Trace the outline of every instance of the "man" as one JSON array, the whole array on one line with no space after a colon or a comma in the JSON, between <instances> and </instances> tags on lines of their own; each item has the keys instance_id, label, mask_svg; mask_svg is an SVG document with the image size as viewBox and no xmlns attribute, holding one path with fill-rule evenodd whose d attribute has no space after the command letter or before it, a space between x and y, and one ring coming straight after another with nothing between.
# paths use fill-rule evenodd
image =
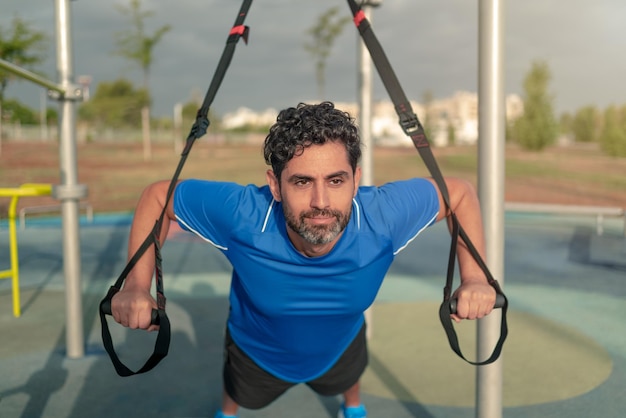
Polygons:
<instances>
[{"instance_id":1,"label":"man","mask_svg":"<svg viewBox=\"0 0 626 418\"><path fill-rule=\"evenodd\" d=\"M222 408L215 417L236 417L239 407L257 409L266 406L295 384L305 383L322 396L344 395L339 415L348 418L366 417L366 411L360 400L359 381L367 363L364 312L373 302L394 256L408 245L423 229L450 215L434 182L429 179L413 179L389 183L380 187L359 187L361 144L354 121L348 114L335 109L331 102L299 106L281 111L264 143L264 156L271 168L266 173L268 185L261 187L231 183L190 180L179 182L167 210L167 216L221 250L233 266L229 314L226 333ZM157 306L149 291L155 263L149 250L128 276L124 287L112 300L112 312L116 321L130 328L155 329L150 324L150 311ZM454 295L459 299L455 320L481 318L493 310L495 292L461 240L458 250L461 285ZM483 251L484 241L478 199L471 185L462 180L446 179L452 209L479 251ZM129 238L129 256L134 253L152 228L165 203L168 181L148 186L139 201ZM165 240L168 222L164 223L161 240Z\"/></svg>"}]
</instances>

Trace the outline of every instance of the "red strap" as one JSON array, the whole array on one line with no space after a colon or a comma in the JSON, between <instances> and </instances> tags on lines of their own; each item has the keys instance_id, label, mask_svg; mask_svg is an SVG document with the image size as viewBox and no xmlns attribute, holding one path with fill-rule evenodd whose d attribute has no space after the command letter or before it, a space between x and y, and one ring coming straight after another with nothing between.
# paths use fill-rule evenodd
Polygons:
<instances>
[{"instance_id":1,"label":"red strap","mask_svg":"<svg viewBox=\"0 0 626 418\"><path fill-rule=\"evenodd\" d=\"M366 18L365 13L364 14L363 10L359 10L354 16L354 22L357 27L359 26L362 21Z\"/></svg>"},{"instance_id":2,"label":"red strap","mask_svg":"<svg viewBox=\"0 0 626 418\"><path fill-rule=\"evenodd\" d=\"M245 25L237 25L232 28L229 34L230 35L243 35L245 31Z\"/></svg>"}]
</instances>

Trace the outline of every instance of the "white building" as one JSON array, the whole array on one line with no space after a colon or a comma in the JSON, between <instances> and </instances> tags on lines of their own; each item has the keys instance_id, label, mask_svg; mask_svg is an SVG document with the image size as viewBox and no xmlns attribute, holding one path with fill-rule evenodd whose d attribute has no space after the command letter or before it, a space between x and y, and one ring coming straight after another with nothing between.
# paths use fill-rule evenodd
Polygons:
<instances>
[{"instance_id":1,"label":"white building","mask_svg":"<svg viewBox=\"0 0 626 418\"><path fill-rule=\"evenodd\" d=\"M422 124L428 123L431 130L429 141L436 146L447 146L450 128L454 131L455 143L460 145L475 144L478 139L478 97L476 93L460 91L448 98L434 100L426 106L411 100L411 105L413 110ZM373 104L372 127L373 140L377 145L398 146L413 146L411 139L405 135L399 124L398 116L391 101L385 100ZM236 111L225 115L222 121L223 126L227 129L231 129L247 126L268 126L274 123L278 112L271 108L259 113L247 108L243 107ZM505 98L506 114L507 120L515 119L523 113L523 103L520 97L516 95L510 95ZM358 104L336 102L336 107L345 111L358 118Z\"/></svg>"},{"instance_id":2,"label":"white building","mask_svg":"<svg viewBox=\"0 0 626 418\"><path fill-rule=\"evenodd\" d=\"M478 94L461 91L456 93L451 97L432 101L426 110L424 105L412 101L411 105L422 125L429 124L431 129L431 136L428 140L436 146L444 146L448 144L448 130L453 128L456 144L476 144L478 137ZM377 144L384 145L413 146L411 139L404 133L399 125L398 118L393 105L390 101L382 101L374 105L372 121L372 133ZM508 95L505 100L507 121L519 117L523 111L523 104L518 95ZM426 114L428 110L428 119Z\"/></svg>"},{"instance_id":3,"label":"white building","mask_svg":"<svg viewBox=\"0 0 626 418\"><path fill-rule=\"evenodd\" d=\"M268 126L273 124L276 120L278 113L275 109L269 108L260 113L254 111L245 107L240 107L234 112L225 114L222 119L222 126L226 129L234 129L247 126Z\"/></svg>"}]
</instances>

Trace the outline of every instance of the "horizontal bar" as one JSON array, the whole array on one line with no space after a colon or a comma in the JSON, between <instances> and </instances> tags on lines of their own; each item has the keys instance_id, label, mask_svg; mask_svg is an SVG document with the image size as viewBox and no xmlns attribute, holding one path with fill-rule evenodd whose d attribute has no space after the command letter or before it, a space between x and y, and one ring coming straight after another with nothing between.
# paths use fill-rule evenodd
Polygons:
<instances>
[{"instance_id":1,"label":"horizontal bar","mask_svg":"<svg viewBox=\"0 0 626 418\"><path fill-rule=\"evenodd\" d=\"M2 59L0 59L0 67L19 76L49 89L57 92L65 96L66 91L63 87L36 74L32 72L22 68L12 63Z\"/></svg>"},{"instance_id":2,"label":"horizontal bar","mask_svg":"<svg viewBox=\"0 0 626 418\"><path fill-rule=\"evenodd\" d=\"M594 215L596 218L596 228L598 236L603 234L603 219L605 216L610 217L622 217L624 221L624 229L623 234L626 239L626 208L601 206L585 206L557 204L544 204L509 202L505 202L505 210L510 211L532 213L572 215Z\"/></svg>"},{"instance_id":3,"label":"horizontal bar","mask_svg":"<svg viewBox=\"0 0 626 418\"><path fill-rule=\"evenodd\" d=\"M595 215L614 216L618 217L622 216L626 216L626 209L618 207L594 206L567 205L557 204L546 204L524 203L509 202L505 203L505 210L526 212L543 213L576 214L574 215Z\"/></svg>"},{"instance_id":4,"label":"horizontal bar","mask_svg":"<svg viewBox=\"0 0 626 418\"><path fill-rule=\"evenodd\" d=\"M20 229L25 230L26 221L26 213L50 213L59 211L62 209L62 205L46 205L44 206L30 206L21 208L19 212L20 225ZM88 222L93 222L93 208L91 204L87 202L79 202L79 211L83 209L85 210Z\"/></svg>"}]
</instances>

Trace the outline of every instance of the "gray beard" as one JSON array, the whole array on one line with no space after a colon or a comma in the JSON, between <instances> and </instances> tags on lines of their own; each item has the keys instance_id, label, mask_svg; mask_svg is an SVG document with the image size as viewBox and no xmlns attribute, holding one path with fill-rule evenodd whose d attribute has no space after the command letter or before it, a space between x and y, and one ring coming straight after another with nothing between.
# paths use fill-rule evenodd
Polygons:
<instances>
[{"instance_id":1,"label":"gray beard","mask_svg":"<svg viewBox=\"0 0 626 418\"><path fill-rule=\"evenodd\" d=\"M307 242L313 245L320 245L332 242L346 227L350 218L350 213L346 214L336 210L321 210L315 209L303 213L297 218L283 205L283 210L287 225ZM305 220L308 217L320 216L318 215L326 216L330 215L335 217L335 222L328 225L308 225Z\"/></svg>"}]
</instances>

